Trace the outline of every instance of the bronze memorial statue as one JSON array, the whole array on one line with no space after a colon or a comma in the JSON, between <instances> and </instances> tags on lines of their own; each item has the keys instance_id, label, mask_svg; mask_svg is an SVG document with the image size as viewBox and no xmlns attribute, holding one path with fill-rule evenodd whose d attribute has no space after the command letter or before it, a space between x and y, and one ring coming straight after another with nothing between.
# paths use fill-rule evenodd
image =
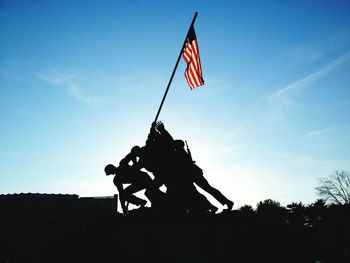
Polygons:
<instances>
[{"instance_id":1,"label":"bronze memorial statue","mask_svg":"<svg viewBox=\"0 0 350 263\"><path fill-rule=\"evenodd\" d=\"M134 146L131 150L120 162L118 168L112 164L108 164L105 168L106 175L115 175L113 181L118 190L121 206L124 214L128 213L128 204L131 203L137 206L145 207L147 201L134 195L134 193L145 189L145 195L150 202L152 208L159 211L168 212L201 213L214 213L219 209L211 204L206 197L197 190L196 185L211 195L219 202L223 205L226 205L228 210L232 209L234 203L228 199L218 190L210 185L203 175L202 169L198 167L192 159L190 151L186 142L186 150L185 143L181 140L175 140L165 128L163 123L159 121L152 124L152 126L144 147ZM163 185L167 188L165 193L158 189ZM130 184L125 189L122 184ZM153 180L147 172L154 176ZM144 169L148 172L140 170Z\"/></svg>"}]
</instances>

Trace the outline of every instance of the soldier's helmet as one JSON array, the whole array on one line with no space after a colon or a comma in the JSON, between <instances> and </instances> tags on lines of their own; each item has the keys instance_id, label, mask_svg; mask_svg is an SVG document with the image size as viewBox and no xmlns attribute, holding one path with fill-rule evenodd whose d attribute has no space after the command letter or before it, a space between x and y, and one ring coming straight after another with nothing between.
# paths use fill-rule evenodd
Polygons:
<instances>
[{"instance_id":1,"label":"soldier's helmet","mask_svg":"<svg viewBox=\"0 0 350 263\"><path fill-rule=\"evenodd\" d=\"M133 148L132 146L131 153L137 155L138 155L140 151L140 147L138 146L134 146Z\"/></svg>"},{"instance_id":2,"label":"soldier's helmet","mask_svg":"<svg viewBox=\"0 0 350 263\"><path fill-rule=\"evenodd\" d=\"M106 175L110 175L115 173L117 169L116 168L114 165L110 164L109 164L105 167L104 172L105 170Z\"/></svg>"},{"instance_id":3,"label":"soldier's helmet","mask_svg":"<svg viewBox=\"0 0 350 263\"><path fill-rule=\"evenodd\" d=\"M184 142L185 141L180 140L176 140L175 139L174 144L175 149L183 149L185 145Z\"/></svg>"}]
</instances>

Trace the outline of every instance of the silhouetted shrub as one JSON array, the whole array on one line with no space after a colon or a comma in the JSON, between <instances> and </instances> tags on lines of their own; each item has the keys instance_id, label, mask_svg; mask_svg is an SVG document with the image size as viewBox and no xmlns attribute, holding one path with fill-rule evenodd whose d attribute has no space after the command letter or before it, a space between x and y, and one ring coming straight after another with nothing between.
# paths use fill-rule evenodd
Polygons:
<instances>
[{"instance_id":1,"label":"silhouetted shrub","mask_svg":"<svg viewBox=\"0 0 350 263\"><path fill-rule=\"evenodd\" d=\"M286 219L287 212L286 208L282 207L279 202L270 199L266 199L268 200L261 201L257 204L257 208L256 211L257 215L263 218L272 222L273 223L279 222L281 223L285 221Z\"/></svg>"}]
</instances>

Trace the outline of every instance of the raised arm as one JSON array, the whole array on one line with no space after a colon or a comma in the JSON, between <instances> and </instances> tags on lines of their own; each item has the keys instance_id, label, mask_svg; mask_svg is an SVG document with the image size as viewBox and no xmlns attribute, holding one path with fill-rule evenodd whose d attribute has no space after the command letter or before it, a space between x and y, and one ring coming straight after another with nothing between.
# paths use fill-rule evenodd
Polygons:
<instances>
[{"instance_id":1,"label":"raised arm","mask_svg":"<svg viewBox=\"0 0 350 263\"><path fill-rule=\"evenodd\" d=\"M160 121L158 121L156 127L156 128L159 132L161 134L162 140L166 141L167 142L172 143L174 140L172 136L170 134L165 128L164 124Z\"/></svg>"}]
</instances>

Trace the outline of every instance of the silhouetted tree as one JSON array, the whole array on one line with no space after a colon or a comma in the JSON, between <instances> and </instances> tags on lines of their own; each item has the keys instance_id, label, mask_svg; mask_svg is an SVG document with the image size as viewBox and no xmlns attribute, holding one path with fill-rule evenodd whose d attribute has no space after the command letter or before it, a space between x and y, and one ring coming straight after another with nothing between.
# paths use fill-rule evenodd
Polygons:
<instances>
[{"instance_id":1,"label":"silhouetted tree","mask_svg":"<svg viewBox=\"0 0 350 263\"><path fill-rule=\"evenodd\" d=\"M337 204L350 204L350 175L348 171L335 171L335 173L326 178L319 178L319 185L315 188L319 196L326 201Z\"/></svg>"},{"instance_id":2,"label":"silhouetted tree","mask_svg":"<svg viewBox=\"0 0 350 263\"><path fill-rule=\"evenodd\" d=\"M245 205L241 207L237 210L242 214L245 215L250 216L255 214L255 212L252 206L249 205Z\"/></svg>"},{"instance_id":3,"label":"silhouetted tree","mask_svg":"<svg viewBox=\"0 0 350 263\"><path fill-rule=\"evenodd\" d=\"M299 226L303 226L305 223L305 217L306 209L304 205L300 202L298 203L294 202L288 205L287 204L288 211L288 215L287 219L290 224Z\"/></svg>"},{"instance_id":4,"label":"silhouetted tree","mask_svg":"<svg viewBox=\"0 0 350 263\"><path fill-rule=\"evenodd\" d=\"M284 221L286 216L287 210L278 202L270 199L266 199L268 200L261 201L257 204L257 208L256 211L257 215L261 216L274 221Z\"/></svg>"},{"instance_id":5,"label":"silhouetted tree","mask_svg":"<svg viewBox=\"0 0 350 263\"><path fill-rule=\"evenodd\" d=\"M311 204L306 208L306 212L307 222L309 226L316 226L322 221L326 214L328 209L324 200L322 199L318 199L318 200Z\"/></svg>"}]
</instances>

